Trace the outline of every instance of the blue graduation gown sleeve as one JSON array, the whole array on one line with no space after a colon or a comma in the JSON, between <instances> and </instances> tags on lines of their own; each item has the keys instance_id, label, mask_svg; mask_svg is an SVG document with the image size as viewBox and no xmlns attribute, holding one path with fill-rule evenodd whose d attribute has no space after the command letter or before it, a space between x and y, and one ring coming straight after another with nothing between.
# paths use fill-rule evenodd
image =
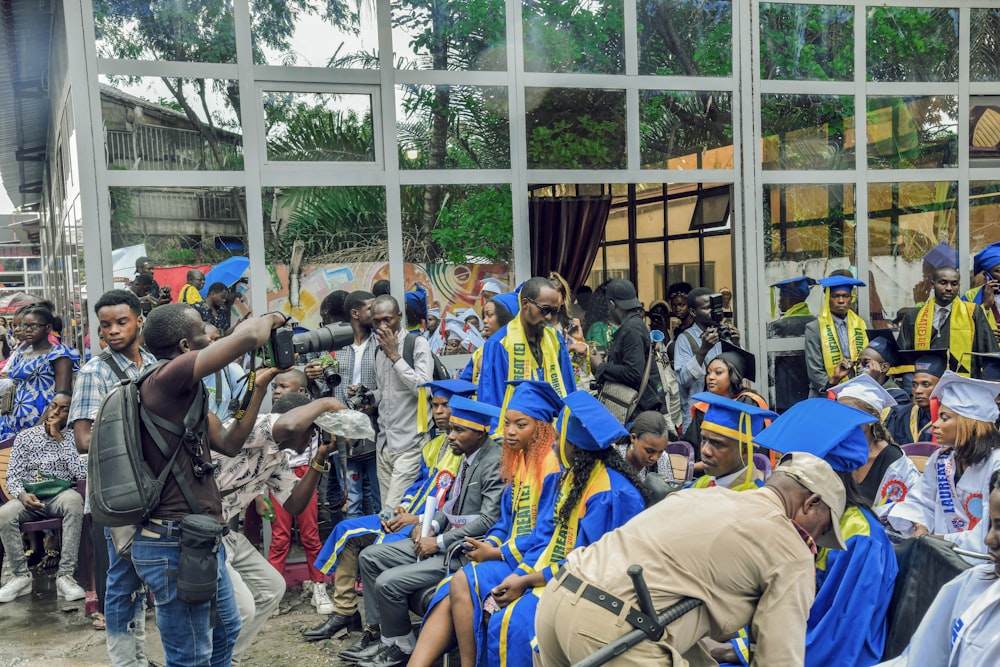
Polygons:
<instances>
[{"instance_id":1,"label":"blue graduation gown sleeve","mask_svg":"<svg viewBox=\"0 0 1000 667\"><path fill-rule=\"evenodd\" d=\"M482 366L477 389L477 400L484 403L498 407L502 407L506 386L509 360L507 352L502 343L508 328L504 326L489 338L483 346L483 353Z\"/></svg>"},{"instance_id":2,"label":"blue graduation gown sleeve","mask_svg":"<svg viewBox=\"0 0 1000 667\"><path fill-rule=\"evenodd\" d=\"M575 373L571 358L564 340L561 334L557 334L560 344L559 361L560 369L563 381L566 388L566 395L576 391L575 378Z\"/></svg>"},{"instance_id":3,"label":"blue graduation gown sleeve","mask_svg":"<svg viewBox=\"0 0 1000 667\"><path fill-rule=\"evenodd\" d=\"M460 374L458 379L467 381L472 382L473 374L474 357L469 360L469 361Z\"/></svg>"},{"instance_id":4,"label":"blue graduation gown sleeve","mask_svg":"<svg viewBox=\"0 0 1000 667\"><path fill-rule=\"evenodd\" d=\"M498 547L509 539L513 522L513 501L511 484L508 484L504 487L501 504L501 514L499 519L486 534L484 540Z\"/></svg>"},{"instance_id":5,"label":"blue graduation gown sleeve","mask_svg":"<svg viewBox=\"0 0 1000 667\"><path fill-rule=\"evenodd\" d=\"M536 518L535 528L529 534L516 537L503 543L500 547L503 558L512 569L517 567L525 560L525 556L540 546L543 550L552 537L555 525L554 517L559 491L562 472L556 472L548 474L543 481Z\"/></svg>"}]
</instances>

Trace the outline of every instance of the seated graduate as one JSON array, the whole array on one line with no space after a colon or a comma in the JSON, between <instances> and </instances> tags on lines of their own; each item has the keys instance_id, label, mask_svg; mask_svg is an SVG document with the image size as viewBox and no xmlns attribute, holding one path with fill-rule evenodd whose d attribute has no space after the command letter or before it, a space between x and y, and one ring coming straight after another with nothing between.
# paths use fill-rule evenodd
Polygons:
<instances>
[{"instance_id":1,"label":"seated graduate","mask_svg":"<svg viewBox=\"0 0 1000 667\"><path fill-rule=\"evenodd\" d=\"M425 616L423 636L427 637L417 656L419 665L422 655L433 654L432 663L456 637L464 664L476 664L477 649L485 645L482 603L494 586L498 584L520 564L521 556L532 543L546 476L562 474L554 447L556 435L552 423L564 403L548 382L520 380L509 383L514 389L500 420L505 433L500 466L502 478L507 481L502 497L500 518L481 541L468 537L464 539L465 557L470 562L439 587Z\"/></svg>"},{"instance_id":2,"label":"seated graduate","mask_svg":"<svg viewBox=\"0 0 1000 667\"><path fill-rule=\"evenodd\" d=\"M693 488L704 488L721 486L737 491L748 490L761 487L764 483L763 473L753 465L753 448L752 439L765 428L765 423L777 418L777 413L710 393L704 392L691 397L697 402L707 403L708 407L701 425L701 456L706 474L693 481Z\"/></svg>"},{"instance_id":3,"label":"seated graduate","mask_svg":"<svg viewBox=\"0 0 1000 667\"><path fill-rule=\"evenodd\" d=\"M903 405L911 402L909 391L904 391L893 377L900 372L898 367L901 363L898 344L891 329L872 329L867 331L868 341L867 347L863 349L858 358L858 373L868 375L886 390L892 397L896 404Z\"/></svg>"},{"instance_id":4,"label":"seated graduate","mask_svg":"<svg viewBox=\"0 0 1000 667\"><path fill-rule=\"evenodd\" d=\"M876 420L860 426L868 443L868 460L851 473L866 504L880 516L886 514L893 503L903 500L914 485L919 482L920 474L916 467L886 431L880 416L896 404L893 397L869 375L862 374L830 390L838 402L871 415Z\"/></svg>"},{"instance_id":5,"label":"seated graduate","mask_svg":"<svg viewBox=\"0 0 1000 667\"><path fill-rule=\"evenodd\" d=\"M790 408L755 440L757 444L779 452L807 452L823 458L834 470L844 485L847 503L839 525L846 545L846 550L820 549L816 562L817 592L810 611L807 627L805 664L869 667L881 660L887 632L887 614L898 569L892 545L866 499L860 495L853 473L868 463L870 448L864 427L876 423L876 417L846 405L821 399L809 399Z\"/></svg>"},{"instance_id":6,"label":"seated graduate","mask_svg":"<svg viewBox=\"0 0 1000 667\"><path fill-rule=\"evenodd\" d=\"M989 481L994 471L1000 469L1000 435L994 424L1000 414L995 400L1000 391L1000 383L965 378L948 370L940 380L930 398L940 400L939 415L933 426L934 435L941 448L929 457L919 483L911 488L905 500L894 504L886 516L890 525L905 536L917 537L928 534L939 536L966 550L980 552L985 550L983 543L988 527L985 515L984 500L989 495Z\"/></svg>"},{"instance_id":7,"label":"seated graduate","mask_svg":"<svg viewBox=\"0 0 1000 667\"><path fill-rule=\"evenodd\" d=\"M492 589L480 587L481 602L487 610L488 631L476 633L477 665L531 665L535 610L541 592L571 550L588 545L641 512L646 506L641 484L611 445L625 432L619 422L589 393L581 390L567 396L559 427L560 432L559 449L563 472L546 477L537 526L529 540L518 542L526 551L517 566ZM433 628L429 615L410 663L411 667L429 667L446 649L451 637L446 628Z\"/></svg>"},{"instance_id":8,"label":"seated graduate","mask_svg":"<svg viewBox=\"0 0 1000 667\"><path fill-rule=\"evenodd\" d=\"M900 350L901 363L913 366L911 391L912 404L892 407L885 419L885 424L894 441L900 445L931 440L931 425L936 418L932 418L930 397L942 375L948 370L948 350L943 348L931 350Z\"/></svg>"},{"instance_id":9,"label":"seated graduate","mask_svg":"<svg viewBox=\"0 0 1000 667\"><path fill-rule=\"evenodd\" d=\"M989 528L985 538L985 546L992 562L979 565L967 570L941 588L917 629L904 653L896 659L881 663L885 667L922 667L926 665L947 665L951 667L981 667L1000 664L1000 472L994 472L990 481L989 512Z\"/></svg>"},{"instance_id":10,"label":"seated graduate","mask_svg":"<svg viewBox=\"0 0 1000 667\"><path fill-rule=\"evenodd\" d=\"M487 300L483 307L483 322L481 332L483 339L487 340L496 332L507 325L519 311L518 295L512 292L510 293L498 294ZM472 357L459 376L459 379L468 380L477 384L482 368L483 347L479 345L473 353Z\"/></svg>"},{"instance_id":11,"label":"seated graduate","mask_svg":"<svg viewBox=\"0 0 1000 667\"><path fill-rule=\"evenodd\" d=\"M390 542L408 538L411 526L417 524L427 501L434 502L437 494L451 485L458 471L461 459L446 442L451 412L448 402L454 396L470 397L477 389L474 384L460 380L444 380L427 383L421 387L421 392L430 391L430 403L434 429L433 436L422 448L421 468L416 480L404 494L399 506L394 508L392 518L386 521L377 514L341 521L334 529L324 544L315 562L315 567L325 574L334 573L334 598L335 610L321 625L302 631L303 638L310 642L330 638L344 628L351 629L360 627L360 616L357 610L357 596L355 585L358 574L358 555L363 548L373 543ZM428 430L426 410L426 402L422 400L418 405L418 427L423 432Z\"/></svg>"},{"instance_id":12,"label":"seated graduate","mask_svg":"<svg viewBox=\"0 0 1000 667\"><path fill-rule=\"evenodd\" d=\"M618 453L629 465L640 480L645 482L648 474L652 472L659 476L664 482L671 483L676 482L669 459L664 453L669 443L669 424L662 413L655 411L645 411L638 414L628 426L629 441L616 445Z\"/></svg>"}]
</instances>

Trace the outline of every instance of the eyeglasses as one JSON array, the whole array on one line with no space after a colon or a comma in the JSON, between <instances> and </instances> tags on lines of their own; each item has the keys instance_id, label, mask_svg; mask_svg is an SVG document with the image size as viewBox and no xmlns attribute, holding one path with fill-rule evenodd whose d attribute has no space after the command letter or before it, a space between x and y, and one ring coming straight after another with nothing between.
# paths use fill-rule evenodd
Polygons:
<instances>
[{"instance_id":1,"label":"eyeglasses","mask_svg":"<svg viewBox=\"0 0 1000 667\"><path fill-rule=\"evenodd\" d=\"M23 330L35 330L44 328L50 326L47 324L34 323L32 324L26 324L22 323L20 327Z\"/></svg>"},{"instance_id":2,"label":"eyeglasses","mask_svg":"<svg viewBox=\"0 0 1000 667\"><path fill-rule=\"evenodd\" d=\"M527 301L534 305L535 307L539 309L542 314L547 317L555 315L559 312L559 307L552 306L548 305L543 305L528 297L522 296L523 300Z\"/></svg>"}]
</instances>

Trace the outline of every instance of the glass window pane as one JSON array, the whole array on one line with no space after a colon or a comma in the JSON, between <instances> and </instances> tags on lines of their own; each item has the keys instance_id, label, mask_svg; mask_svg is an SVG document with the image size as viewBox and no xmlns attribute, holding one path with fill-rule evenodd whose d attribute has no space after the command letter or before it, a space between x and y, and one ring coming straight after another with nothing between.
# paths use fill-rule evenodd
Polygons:
<instances>
[{"instance_id":1,"label":"glass window pane","mask_svg":"<svg viewBox=\"0 0 1000 667\"><path fill-rule=\"evenodd\" d=\"M969 213L970 217L970 251L973 256L985 247L1000 240L1000 181L972 181L970 185ZM983 283L983 273L972 274L971 285L972 289L978 289Z\"/></svg>"},{"instance_id":2,"label":"glass window pane","mask_svg":"<svg viewBox=\"0 0 1000 667\"><path fill-rule=\"evenodd\" d=\"M956 204L957 182L935 182L870 183L868 198L869 220L869 245L871 276L870 292L872 325L878 328L891 326L902 309L921 304L931 295L931 275L935 267L924 260L927 253L942 243L957 249L956 232Z\"/></svg>"},{"instance_id":3,"label":"glass window pane","mask_svg":"<svg viewBox=\"0 0 1000 667\"><path fill-rule=\"evenodd\" d=\"M918 96L914 97L869 97L867 103L868 164L869 168L935 168L956 166L958 160L957 141L957 123L958 101L956 96Z\"/></svg>"},{"instance_id":4,"label":"glass window pane","mask_svg":"<svg viewBox=\"0 0 1000 667\"><path fill-rule=\"evenodd\" d=\"M504 169L510 167L508 94L506 87L450 86L397 86L397 108L402 110L396 125L401 169Z\"/></svg>"},{"instance_id":5,"label":"glass window pane","mask_svg":"<svg viewBox=\"0 0 1000 667\"><path fill-rule=\"evenodd\" d=\"M637 230L636 235L638 239L662 238L665 234L665 208L662 199L662 186L658 186L656 195L659 200L644 204L640 202L636 208L636 222ZM661 242L660 247L661 254L663 250Z\"/></svg>"},{"instance_id":6,"label":"glass window pane","mask_svg":"<svg viewBox=\"0 0 1000 667\"><path fill-rule=\"evenodd\" d=\"M535 169L618 169L626 167L625 91L619 90L561 88L529 88L525 89L527 114L526 125L528 138L527 155L528 167Z\"/></svg>"},{"instance_id":7,"label":"glass window pane","mask_svg":"<svg viewBox=\"0 0 1000 667\"><path fill-rule=\"evenodd\" d=\"M763 169L768 170L791 169L819 169L830 170L851 169L855 168L855 149L854 96L765 94L761 96L763 138L762 145Z\"/></svg>"},{"instance_id":8,"label":"glass window pane","mask_svg":"<svg viewBox=\"0 0 1000 667\"><path fill-rule=\"evenodd\" d=\"M767 2L760 7L761 35L761 77L766 79L819 80L832 80L845 81L853 79L854 69L853 25L854 21L854 8L844 6L772 4Z\"/></svg>"},{"instance_id":9,"label":"glass window pane","mask_svg":"<svg viewBox=\"0 0 1000 667\"><path fill-rule=\"evenodd\" d=\"M640 140L642 164L644 168L690 169L695 168L718 169L733 168L732 111L731 94L726 92L647 91L640 91Z\"/></svg>"},{"instance_id":10,"label":"glass window pane","mask_svg":"<svg viewBox=\"0 0 1000 667\"><path fill-rule=\"evenodd\" d=\"M958 77L958 9L910 7L868 7L867 12L867 71L869 81L956 81Z\"/></svg>"},{"instance_id":11,"label":"glass window pane","mask_svg":"<svg viewBox=\"0 0 1000 667\"><path fill-rule=\"evenodd\" d=\"M240 97L238 83L228 80L163 78L155 77L101 77L101 103L107 165L110 169L133 170L240 170L243 166L242 130L237 109Z\"/></svg>"},{"instance_id":12,"label":"glass window pane","mask_svg":"<svg viewBox=\"0 0 1000 667\"><path fill-rule=\"evenodd\" d=\"M1000 166L1000 96L971 96L970 101L970 129L969 133L970 149L970 156L973 166Z\"/></svg>"},{"instance_id":13,"label":"glass window pane","mask_svg":"<svg viewBox=\"0 0 1000 667\"><path fill-rule=\"evenodd\" d=\"M450 0L446 2L392 2L392 16L394 61L398 69L409 69L501 71L506 69L506 44L505 5L503 0Z\"/></svg>"},{"instance_id":14,"label":"glass window pane","mask_svg":"<svg viewBox=\"0 0 1000 667\"><path fill-rule=\"evenodd\" d=\"M307 93L284 91L263 91L262 96L266 129L266 143L267 159L273 161L346 162L374 162L375 158L372 115L372 96L365 94L322 93Z\"/></svg>"},{"instance_id":15,"label":"glass window pane","mask_svg":"<svg viewBox=\"0 0 1000 667\"><path fill-rule=\"evenodd\" d=\"M970 75L971 81L1000 81L1000 8L972 8L971 13L971 32Z\"/></svg>"},{"instance_id":16,"label":"glass window pane","mask_svg":"<svg viewBox=\"0 0 1000 667\"><path fill-rule=\"evenodd\" d=\"M730 76L732 72L732 0L708 2L701 0L635 0L638 20L639 74L695 76Z\"/></svg>"},{"instance_id":17,"label":"glass window pane","mask_svg":"<svg viewBox=\"0 0 1000 667\"><path fill-rule=\"evenodd\" d=\"M225 0L204 0L197 2L117 2L110 0L93 0L93 8L98 56L106 58L195 62L236 63L236 46L232 2ZM280 29L280 21L271 26Z\"/></svg>"},{"instance_id":18,"label":"glass window pane","mask_svg":"<svg viewBox=\"0 0 1000 667\"><path fill-rule=\"evenodd\" d=\"M379 65L378 50L378 34L373 3L334 2L326 3L298 2L274 2L267 0L250 0L251 33L254 63L278 66L357 68L377 69Z\"/></svg>"},{"instance_id":19,"label":"glass window pane","mask_svg":"<svg viewBox=\"0 0 1000 667\"><path fill-rule=\"evenodd\" d=\"M320 324L320 305L326 295L335 290L371 290L374 282L389 277L385 200L384 188L375 186L351 187L292 187L266 188L262 189L266 258L269 273L267 301L269 309L287 313L310 330ZM289 266L296 242L304 246L298 281L289 281ZM298 291L290 294L289 285L297 285Z\"/></svg>"},{"instance_id":20,"label":"glass window pane","mask_svg":"<svg viewBox=\"0 0 1000 667\"><path fill-rule=\"evenodd\" d=\"M624 23L624 0L524 0L522 9L525 71L534 72L624 73L623 27Z\"/></svg>"}]
</instances>

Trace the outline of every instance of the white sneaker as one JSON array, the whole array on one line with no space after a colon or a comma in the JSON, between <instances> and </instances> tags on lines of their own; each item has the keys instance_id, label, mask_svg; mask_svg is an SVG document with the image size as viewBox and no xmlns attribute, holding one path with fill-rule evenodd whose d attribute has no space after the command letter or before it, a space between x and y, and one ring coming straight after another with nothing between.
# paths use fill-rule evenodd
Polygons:
<instances>
[{"instance_id":1,"label":"white sneaker","mask_svg":"<svg viewBox=\"0 0 1000 667\"><path fill-rule=\"evenodd\" d=\"M21 596L29 594L32 589L32 577L29 575L13 576L0 590L0 603L10 602Z\"/></svg>"},{"instance_id":2,"label":"white sneaker","mask_svg":"<svg viewBox=\"0 0 1000 667\"><path fill-rule=\"evenodd\" d=\"M331 614L336 610L335 606L329 597L325 585L321 581L313 584L312 604L315 608L318 614L325 615Z\"/></svg>"},{"instance_id":3,"label":"white sneaker","mask_svg":"<svg viewBox=\"0 0 1000 667\"><path fill-rule=\"evenodd\" d=\"M73 601L85 598L86 594L83 588L78 585L71 575L61 575L56 580L56 586L58 594L68 601Z\"/></svg>"}]
</instances>

